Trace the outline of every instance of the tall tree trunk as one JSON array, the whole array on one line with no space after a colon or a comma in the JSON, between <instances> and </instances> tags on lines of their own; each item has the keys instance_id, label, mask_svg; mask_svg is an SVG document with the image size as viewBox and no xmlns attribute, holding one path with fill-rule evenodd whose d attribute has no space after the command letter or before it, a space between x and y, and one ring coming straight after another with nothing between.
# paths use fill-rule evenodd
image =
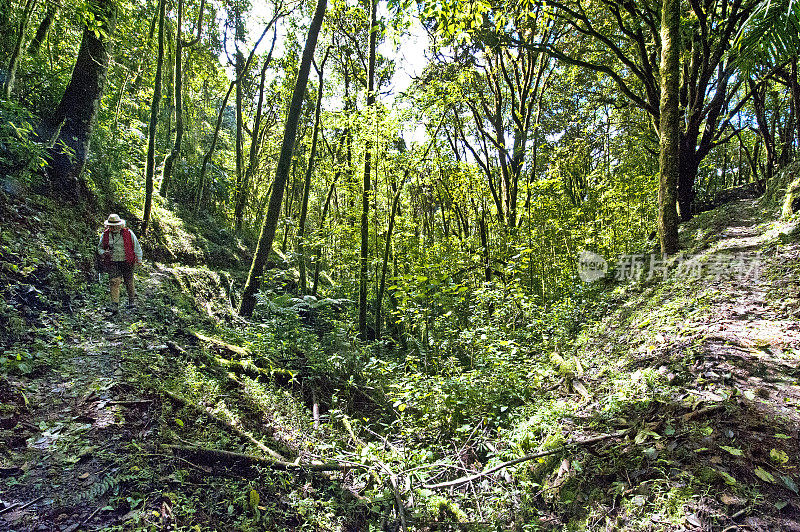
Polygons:
<instances>
[{"instance_id":1,"label":"tall tree trunk","mask_svg":"<svg viewBox=\"0 0 800 532\"><path fill-rule=\"evenodd\" d=\"M658 209L658 232L662 254L675 254L678 249L678 219L676 206L679 171L680 139L679 90L680 72L679 65L680 43L680 0L663 0L662 5L661 37L662 43L660 120L659 125L660 143Z\"/></svg>"},{"instance_id":2,"label":"tall tree trunk","mask_svg":"<svg viewBox=\"0 0 800 532\"><path fill-rule=\"evenodd\" d=\"M794 57L791 61L790 81L791 93L794 104L796 118L795 123L798 151L800 154L800 81L798 78L798 58Z\"/></svg>"},{"instance_id":3,"label":"tall tree trunk","mask_svg":"<svg viewBox=\"0 0 800 532\"><path fill-rule=\"evenodd\" d=\"M109 0L103 0L93 5L95 20L101 22L105 32L98 36L93 30L85 29L72 75L59 104L52 116L45 125L48 133L47 138L52 138L59 129L58 142L48 153L50 175L55 191L63 197L75 200L81 196L82 183L80 176L88 155L89 146L95 118L104 86L109 58L109 44L114 28L116 10L114 4Z\"/></svg>"},{"instance_id":4,"label":"tall tree trunk","mask_svg":"<svg viewBox=\"0 0 800 532\"><path fill-rule=\"evenodd\" d=\"M381 340L382 318L382 307L385 290L385 284L387 272L393 232L395 223L395 219L403 186L408 175L408 171L406 171L403 181L397 189L393 197L387 230L379 283L375 303L375 339Z\"/></svg>"},{"instance_id":5,"label":"tall tree trunk","mask_svg":"<svg viewBox=\"0 0 800 532\"><path fill-rule=\"evenodd\" d=\"M359 332L362 339L367 340L367 282L368 266L369 232L368 216L371 184L372 142L368 140L365 147L361 223L361 235L359 283ZM376 22L377 0L370 0L369 53L368 67L367 110L368 117L373 110L375 99L375 72L377 31Z\"/></svg>"},{"instance_id":6,"label":"tall tree trunk","mask_svg":"<svg viewBox=\"0 0 800 532\"><path fill-rule=\"evenodd\" d=\"M256 302L256 293L259 288L264 267L271 249L278 221L284 188L290 169L293 150L305 92L314 51L326 8L327 0L318 0L314 16L311 23L298 72L298 76L294 88L291 102L287 116L281 150L269 203L267 214L262 225L261 232L254 257L243 292L242 299L239 308L239 314L243 316L251 316Z\"/></svg>"},{"instance_id":7,"label":"tall tree trunk","mask_svg":"<svg viewBox=\"0 0 800 532\"><path fill-rule=\"evenodd\" d=\"M297 234L297 245L300 281L300 294L305 295L307 291L307 279L304 237L311 183L311 177L313 173L317 143L320 126L321 112L321 104L323 96L323 75L324 67L330 48L326 52L320 64L318 71L318 90L310 153L305 175L300 217Z\"/></svg>"},{"instance_id":8,"label":"tall tree trunk","mask_svg":"<svg viewBox=\"0 0 800 532\"><path fill-rule=\"evenodd\" d=\"M0 35L8 35L11 31L11 21L10 17L12 12L12 0L0 0ZM0 54L4 55L10 52L6 46L0 46ZM6 44L4 41L2 44Z\"/></svg>"},{"instance_id":9,"label":"tall tree trunk","mask_svg":"<svg viewBox=\"0 0 800 532\"><path fill-rule=\"evenodd\" d=\"M775 137L767 121L766 106L766 85L762 83L760 87L756 82L749 80L751 91L753 98L753 106L759 133L765 150L766 159L765 170L763 178L765 182L771 182L776 156Z\"/></svg>"},{"instance_id":10,"label":"tall tree trunk","mask_svg":"<svg viewBox=\"0 0 800 532\"><path fill-rule=\"evenodd\" d=\"M488 233L486 221L485 211L483 208L478 216L479 234L481 245L481 253L484 264L484 279L487 283L492 281L492 271L490 259L490 252L488 238Z\"/></svg>"},{"instance_id":11,"label":"tall tree trunk","mask_svg":"<svg viewBox=\"0 0 800 532\"><path fill-rule=\"evenodd\" d=\"M47 35L60 6L59 4L50 4L48 8L45 16L40 23L34 37L28 47L28 53L31 55L37 55L42 44Z\"/></svg>"},{"instance_id":12,"label":"tall tree trunk","mask_svg":"<svg viewBox=\"0 0 800 532\"><path fill-rule=\"evenodd\" d=\"M175 46L174 80L173 84L174 90L174 98L176 129L174 145L172 149L165 159L163 164L161 185L159 192L164 198L168 194L171 181L174 162L179 157L184 129L182 96L183 79L182 56L184 47L190 47L200 41L202 34L202 23L205 0L201 0L196 30L196 37L190 42L183 41L183 14L184 0L178 0L177 24Z\"/></svg>"},{"instance_id":13,"label":"tall tree trunk","mask_svg":"<svg viewBox=\"0 0 800 532\"><path fill-rule=\"evenodd\" d=\"M148 133L148 148L146 164L145 201L141 231L143 236L146 235L151 214L152 198L154 187L155 157L155 142L162 86L164 47L164 36L165 8L166 0L159 0L158 9L158 51L154 84L153 99L151 105Z\"/></svg>"},{"instance_id":14,"label":"tall tree trunk","mask_svg":"<svg viewBox=\"0 0 800 532\"><path fill-rule=\"evenodd\" d=\"M176 130L174 143L170 152L164 159L162 170L162 178L159 192L162 197L166 197L168 192L172 174L172 170L175 159L179 156L184 128L182 100L182 56L183 52L182 27L184 0L178 0L177 15L177 23L175 35L175 54L173 74L174 107L175 115L175 126Z\"/></svg>"},{"instance_id":15,"label":"tall tree trunk","mask_svg":"<svg viewBox=\"0 0 800 532\"><path fill-rule=\"evenodd\" d=\"M256 110L256 116L252 131L249 152L248 164L245 170L240 192L237 196L234 215L235 223L235 232L240 233L242 226L244 210L246 205L250 180L256 169L258 160L259 132L261 128L262 112L265 85L266 71L271 61L277 37L277 30L274 34L271 47L265 60L260 73L259 94L258 104Z\"/></svg>"},{"instance_id":16,"label":"tall tree trunk","mask_svg":"<svg viewBox=\"0 0 800 532\"><path fill-rule=\"evenodd\" d=\"M201 165L200 174L198 180L198 187L195 196L195 215L198 215L202 201L205 185L205 180L208 164L215 150L224 114L228 100L236 84L236 80L230 82L228 89L224 97L219 109L214 131L212 135L211 144L205 154Z\"/></svg>"},{"instance_id":17,"label":"tall tree trunk","mask_svg":"<svg viewBox=\"0 0 800 532\"><path fill-rule=\"evenodd\" d=\"M15 44L10 57L3 89L3 94L6 99L10 99L14 84L16 71L18 66L23 44L31 15L36 5L37 0L27 0L21 17L16 37Z\"/></svg>"},{"instance_id":18,"label":"tall tree trunk","mask_svg":"<svg viewBox=\"0 0 800 532\"><path fill-rule=\"evenodd\" d=\"M236 112L235 151L235 161L236 181L235 194L237 204L241 195L246 193L242 189L243 167L243 89L242 84L245 73L244 68L244 58L237 47L236 56L236 65L237 79L235 96Z\"/></svg>"}]
</instances>

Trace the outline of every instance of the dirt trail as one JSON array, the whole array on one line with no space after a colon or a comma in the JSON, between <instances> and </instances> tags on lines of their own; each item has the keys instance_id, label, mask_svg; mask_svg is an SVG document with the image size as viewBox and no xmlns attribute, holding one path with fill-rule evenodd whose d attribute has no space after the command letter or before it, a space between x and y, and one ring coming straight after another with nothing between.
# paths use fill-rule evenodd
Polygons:
<instances>
[{"instance_id":1,"label":"dirt trail","mask_svg":"<svg viewBox=\"0 0 800 532\"><path fill-rule=\"evenodd\" d=\"M699 502L686 528L697 530L715 530L711 523L727 523L724 530L800 530L800 499L797 472L800 461L800 331L798 289L800 285L800 244L785 235L796 230L795 224L779 222L760 223L758 202L750 200L728 205L714 217L712 227L700 250L688 256L689 266L670 280L675 291L666 296L666 305L653 309L657 315L670 305L673 319L663 319L661 329L651 324L644 329L648 354L642 353L639 364L659 368L675 381L676 403L691 408L717 408L706 426L707 432L694 452L701 467L717 476L721 470L729 492ZM743 507L728 505L728 501L740 499L729 495L747 485L754 486L758 494Z\"/></svg>"},{"instance_id":2,"label":"dirt trail","mask_svg":"<svg viewBox=\"0 0 800 532\"><path fill-rule=\"evenodd\" d=\"M702 369L712 361L716 374L730 373L731 377L722 386L732 393L737 389L747 400L754 395L761 400L750 400L750 405L769 419L776 416L800 429L800 321L800 302L797 298L797 267L800 262L800 248L797 244L775 245L781 234L791 230L792 225L780 223L758 225L754 220L755 201L738 203L737 216L716 236L717 240L706 250L698 254L694 260L703 261L708 265L734 265L729 275L707 275L698 286L708 296L709 308L695 319L686 322L684 326L695 331L694 338L705 359ZM793 285L794 293L786 288Z\"/></svg>"},{"instance_id":3,"label":"dirt trail","mask_svg":"<svg viewBox=\"0 0 800 532\"><path fill-rule=\"evenodd\" d=\"M146 334L137 333L138 320L147 313L147 299L160 288L162 276L157 273L137 274L140 306L135 309L123 309L111 320L104 311L105 290L97 289L72 316L51 316L52 325L58 333L51 338L47 353L48 367L29 376L9 379L9 388L1 391L3 401L17 405L17 417L3 433L5 444L2 473L0 530L52 530L69 531L100 527L124 520L124 512L107 507L107 499L134 472L128 469L128 453L137 452L129 446L132 441L145 439L152 429L154 401L142 397L128 384L124 360L126 349L145 347L149 340Z\"/></svg>"}]
</instances>

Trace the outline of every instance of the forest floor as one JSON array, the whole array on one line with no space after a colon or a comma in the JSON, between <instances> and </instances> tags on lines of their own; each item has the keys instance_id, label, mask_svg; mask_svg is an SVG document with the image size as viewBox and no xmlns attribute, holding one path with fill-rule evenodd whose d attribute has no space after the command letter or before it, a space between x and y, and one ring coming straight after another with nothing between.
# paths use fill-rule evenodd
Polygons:
<instances>
[{"instance_id":1,"label":"forest floor","mask_svg":"<svg viewBox=\"0 0 800 532\"><path fill-rule=\"evenodd\" d=\"M620 292L613 311L601 321L584 329L576 341L578 352L594 357L594 364L577 375L569 394L583 405L571 423L592 419L615 392L608 368L614 367L627 383L659 378L670 389L669 400L652 401L648 420L617 420L621 427L636 429L624 441L614 442L615 451L595 459L625 462L632 453L639 457L625 469L619 495L594 509L585 522L586 529L672 530L800 530L800 476L800 243L785 236L797 228L766 220L756 202L746 201L724 206L682 228L682 245L695 264L667 280L638 283ZM243 474L173 455L161 445L212 440L225 449L225 442L241 442L241 433L209 436L208 418L174 403L162 391L166 389L222 412L218 403L203 400L210 394L242 403L245 393L235 383L212 389L198 382L178 390L176 383L201 380L187 362L196 358L185 308L173 300L175 270L152 265L138 272L139 305L111 319L104 311L106 292L98 283L71 305L72 313L39 311L35 329L18 342L41 352L32 366L0 375L0 529L17 531L186 528L240 530L242 516L264 513L260 521L276 528L299 529L305 512L337 512L330 502L344 498L327 480L277 471ZM258 390L266 399L230 419L262 440L299 455L305 434L287 421L293 414L277 412L281 390L272 388ZM538 526L558 528L564 523L555 506ZM705 488L687 501L675 495L701 483ZM746 264L746 276L740 270L710 266ZM610 484L608 478L588 478L589 483ZM213 320L211 303L200 313ZM668 506L676 498L682 501L678 509ZM570 462L557 475L570 474Z\"/></svg>"}]
</instances>

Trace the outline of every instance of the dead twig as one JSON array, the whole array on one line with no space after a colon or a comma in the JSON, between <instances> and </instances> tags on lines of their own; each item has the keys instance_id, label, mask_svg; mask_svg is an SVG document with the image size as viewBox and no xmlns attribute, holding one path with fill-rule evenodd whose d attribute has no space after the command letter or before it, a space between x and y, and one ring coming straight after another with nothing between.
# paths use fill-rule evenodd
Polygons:
<instances>
[{"instance_id":1,"label":"dead twig","mask_svg":"<svg viewBox=\"0 0 800 532\"><path fill-rule=\"evenodd\" d=\"M0 515L12 510L20 506L20 503L15 503L3 509L0 509Z\"/></svg>"},{"instance_id":2,"label":"dead twig","mask_svg":"<svg viewBox=\"0 0 800 532\"><path fill-rule=\"evenodd\" d=\"M574 447L581 447L595 444L605 440L623 437L629 433L632 429L626 429L613 433L571 442L559 447L545 451L525 455L516 459L508 461L488 469L482 472L466 476L453 480L436 484L427 484L422 487L431 490L458 486L486 476L503 469L523 462L559 453Z\"/></svg>"},{"instance_id":3,"label":"dead twig","mask_svg":"<svg viewBox=\"0 0 800 532\"><path fill-rule=\"evenodd\" d=\"M400 492L397 481L397 476L387 465L376 459L376 464L385 471L389 478L391 488L393 492L395 500L398 515L403 532L407 532L407 522L404 504Z\"/></svg>"},{"instance_id":4,"label":"dead twig","mask_svg":"<svg viewBox=\"0 0 800 532\"><path fill-rule=\"evenodd\" d=\"M43 497L45 496L40 496L25 504L19 508L20 511L24 510L27 508L45 498Z\"/></svg>"},{"instance_id":5,"label":"dead twig","mask_svg":"<svg viewBox=\"0 0 800 532\"><path fill-rule=\"evenodd\" d=\"M96 514L100 512L103 507L104 506L99 506L85 519L78 525L78 528L88 523Z\"/></svg>"},{"instance_id":6,"label":"dead twig","mask_svg":"<svg viewBox=\"0 0 800 532\"><path fill-rule=\"evenodd\" d=\"M725 406L720 403L696 410L683 415L681 418L683 422L687 422L706 415L721 409Z\"/></svg>"},{"instance_id":7,"label":"dead twig","mask_svg":"<svg viewBox=\"0 0 800 532\"><path fill-rule=\"evenodd\" d=\"M122 400L110 401L105 404L112 405L133 405L151 403L154 401L151 399L142 399L140 400Z\"/></svg>"}]
</instances>

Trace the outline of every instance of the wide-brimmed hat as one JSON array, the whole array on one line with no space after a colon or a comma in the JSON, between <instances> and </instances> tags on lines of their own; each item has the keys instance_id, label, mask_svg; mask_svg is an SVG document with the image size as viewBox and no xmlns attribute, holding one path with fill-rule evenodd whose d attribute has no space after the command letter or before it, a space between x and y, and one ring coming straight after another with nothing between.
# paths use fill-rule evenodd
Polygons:
<instances>
[{"instance_id":1,"label":"wide-brimmed hat","mask_svg":"<svg viewBox=\"0 0 800 532\"><path fill-rule=\"evenodd\" d=\"M121 226L125 226L126 224L125 220L120 218L118 214L110 214L108 218L104 223L105 227Z\"/></svg>"}]
</instances>

